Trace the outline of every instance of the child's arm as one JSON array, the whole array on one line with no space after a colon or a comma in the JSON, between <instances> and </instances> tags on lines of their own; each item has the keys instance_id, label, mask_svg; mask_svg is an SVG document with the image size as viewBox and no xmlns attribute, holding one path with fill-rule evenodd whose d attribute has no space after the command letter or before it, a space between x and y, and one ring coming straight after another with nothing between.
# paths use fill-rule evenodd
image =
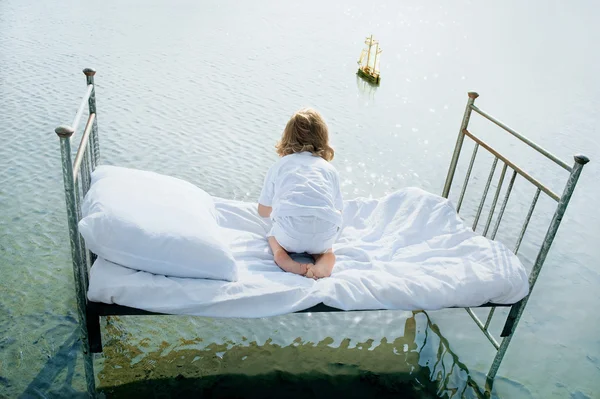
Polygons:
<instances>
[{"instance_id":1,"label":"child's arm","mask_svg":"<svg viewBox=\"0 0 600 399\"><path fill-rule=\"evenodd\" d=\"M261 217L266 218L270 217L272 211L272 207L263 205L259 203L258 206L258 213Z\"/></svg>"},{"instance_id":2,"label":"child's arm","mask_svg":"<svg viewBox=\"0 0 600 399\"><path fill-rule=\"evenodd\" d=\"M265 218L270 217L272 210L272 203L274 195L274 167L271 167L268 171L266 175L264 183L260 196L258 200L258 213L261 217Z\"/></svg>"}]
</instances>

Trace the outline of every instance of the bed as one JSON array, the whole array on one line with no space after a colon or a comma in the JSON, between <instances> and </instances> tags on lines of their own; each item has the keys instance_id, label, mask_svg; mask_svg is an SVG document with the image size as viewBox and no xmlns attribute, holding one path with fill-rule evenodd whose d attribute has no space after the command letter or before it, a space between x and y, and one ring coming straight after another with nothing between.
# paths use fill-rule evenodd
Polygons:
<instances>
[{"instance_id":1,"label":"bed","mask_svg":"<svg viewBox=\"0 0 600 399\"><path fill-rule=\"evenodd\" d=\"M218 198L214 199L220 227L226 232L239 272L239 280L232 282L195 278L183 278L150 273L129 268L96 256L86 245L78 226L82 216L81 203L92 187L94 174L100 169L100 152L96 114L94 70L84 69L87 88L72 124L59 126L54 130L60 139L62 166L75 285L88 393L94 396L95 388L92 353L102 351L100 317L114 315L142 315L183 314L210 317L266 317L295 312L323 312L365 310L430 310L463 306L497 351L486 379L486 392L491 392L494 379L551 246L583 167L589 161L584 155L576 155L571 166L474 105L477 93L470 93L442 194L437 195L415 188L401 189L380 199L354 199L345 202L342 231L334 249L338 258L332 277L316 281L280 271L273 261L265 237L270 222L257 216L255 204ZM554 192L469 130L469 121L473 112L490 121L535 150L569 173L563 194ZM515 181L518 176L537 188L526 217L521 226L516 248L512 251L495 239ZM531 272L527 272L516 255L540 195L546 195L558 203ZM493 163L471 227L467 226L459 214L479 149L492 153ZM448 200L465 138L474 141L474 148L456 206ZM488 328L497 306L511 307L498 342ZM71 143L87 107L88 116L75 156L72 156ZM482 214L498 164L502 165L487 217ZM475 307L490 307L488 317L484 322L471 310ZM483 234L473 232L480 220L485 224ZM508 182L500 199L504 181Z\"/></svg>"}]
</instances>

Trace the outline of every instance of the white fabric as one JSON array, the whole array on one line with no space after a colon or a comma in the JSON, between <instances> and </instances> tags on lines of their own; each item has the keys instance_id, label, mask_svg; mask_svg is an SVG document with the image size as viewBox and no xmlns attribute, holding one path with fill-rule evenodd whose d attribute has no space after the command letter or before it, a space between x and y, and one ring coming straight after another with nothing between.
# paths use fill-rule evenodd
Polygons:
<instances>
[{"instance_id":1,"label":"white fabric","mask_svg":"<svg viewBox=\"0 0 600 399\"><path fill-rule=\"evenodd\" d=\"M288 252L296 253L321 254L332 248L337 239L340 228L338 225L313 216L300 216L288 217L284 216L272 219L272 227L267 236L273 236L282 247Z\"/></svg>"},{"instance_id":2,"label":"white fabric","mask_svg":"<svg viewBox=\"0 0 600 399\"><path fill-rule=\"evenodd\" d=\"M315 216L340 226L342 222L341 212L343 204L338 172L331 164L320 157L314 156L309 152L303 152L284 156L280 159L268 170L260 197L258 202L264 206L273 206L271 218L286 216Z\"/></svg>"},{"instance_id":3,"label":"white fabric","mask_svg":"<svg viewBox=\"0 0 600 399\"><path fill-rule=\"evenodd\" d=\"M269 220L258 217L255 204L215 199L219 222L232 241L232 250L239 267L239 281L232 283L211 280L170 278L124 268L100 259L92 267L88 297L92 301L114 303L156 312L199 315L215 317L265 317L302 310L320 303L345 310L378 309L430 310L456 306L477 306L489 302L508 304L521 300L529 291L526 271L515 255L503 245L476 234L464 225L448 201L418 189L411 188L402 190L380 199L358 199L345 202L343 230L334 248L337 260L331 277L316 281L282 271L274 264L265 236L271 227Z\"/></svg>"},{"instance_id":4,"label":"white fabric","mask_svg":"<svg viewBox=\"0 0 600 399\"><path fill-rule=\"evenodd\" d=\"M149 172L122 168L101 166L92 174L92 184L82 204L82 219L79 223L79 229L89 249L100 257L137 270L173 276L218 279L230 281L237 281L237 267L222 228L217 224L214 203L210 195L193 185L182 180Z\"/></svg>"}]
</instances>

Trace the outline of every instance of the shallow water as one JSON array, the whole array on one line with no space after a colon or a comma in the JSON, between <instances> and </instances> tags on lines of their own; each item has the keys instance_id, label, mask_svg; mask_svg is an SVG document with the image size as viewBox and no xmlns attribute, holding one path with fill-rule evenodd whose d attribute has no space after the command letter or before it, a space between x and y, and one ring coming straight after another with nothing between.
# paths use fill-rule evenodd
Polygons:
<instances>
[{"instance_id":1,"label":"shallow water","mask_svg":"<svg viewBox=\"0 0 600 399\"><path fill-rule=\"evenodd\" d=\"M367 7L357 0L338 3L307 1L302 3L161 1L45 2L33 0L0 1L0 248L0 396L65 397L84 390L81 357L74 334L76 318L58 147L54 126L71 121L85 86L81 68L95 67L102 163L147 169L186 178L214 195L252 201L257 198L264 173L276 157L272 147L291 113L305 104L318 108L328 120L346 198L381 195L409 185L440 193L469 90L480 92L477 104L570 163L574 153L585 152L592 160L583 174L540 279L499 372L495 392L502 397L596 397L600 391L600 330L599 217L597 207L600 149L598 117L600 85L595 73L598 5L591 1L572 3L520 2L487 3L471 2L385 2ZM95 363L99 385L125 396L146 378L164 378L168 387L182 373L192 385L197 371L206 376L229 367L243 375L261 372L271 386L286 387L293 375L305 375L311 386L347 387L347 392L361 392L356 381L374 381L371 388L393 390L390 383L408 381L398 389L415 395L470 396L469 378L481 385L494 351L463 310L448 310L415 316L422 335L446 338L450 349L432 339L429 345L412 347L405 331L411 312L293 315L261 320L209 320L185 317L113 318L104 330L107 348ZM561 193L566 174L493 127L474 117L470 128L518 159L519 164ZM383 49L381 86L375 89L355 77L355 68L364 35L375 33ZM533 191L518 181L498 237L512 246ZM541 200L521 250L522 260L530 264L548 221L551 202ZM481 156L471 193L481 192L492 159ZM474 216L474 197L464 204L466 218ZM235 358L242 353L253 360L248 369ZM181 350L181 367L168 365ZM156 374L135 373L146 364ZM498 333L503 323L498 315L492 324ZM377 367L383 363L392 374L388 378ZM456 200L461 178L450 195ZM466 154L459 170L465 171Z\"/></svg>"}]
</instances>

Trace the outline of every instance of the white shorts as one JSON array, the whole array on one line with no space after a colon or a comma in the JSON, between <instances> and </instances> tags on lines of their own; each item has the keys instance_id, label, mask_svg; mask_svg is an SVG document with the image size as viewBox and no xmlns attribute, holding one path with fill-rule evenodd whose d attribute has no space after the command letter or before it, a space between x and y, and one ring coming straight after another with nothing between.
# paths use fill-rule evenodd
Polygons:
<instances>
[{"instance_id":1,"label":"white shorts","mask_svg":"<svg viewBox=\"0 0 600 399\"><path fill-rule=\"evenodd\" d=\"M340 228L335 224L319 218L310 216L299 216L287 217L277 217L272 220L273 224L268 237L274 236L277 241L287 252L294 253L321 254L332 248L337 239Z\"/></svg>"}]
</instances>

